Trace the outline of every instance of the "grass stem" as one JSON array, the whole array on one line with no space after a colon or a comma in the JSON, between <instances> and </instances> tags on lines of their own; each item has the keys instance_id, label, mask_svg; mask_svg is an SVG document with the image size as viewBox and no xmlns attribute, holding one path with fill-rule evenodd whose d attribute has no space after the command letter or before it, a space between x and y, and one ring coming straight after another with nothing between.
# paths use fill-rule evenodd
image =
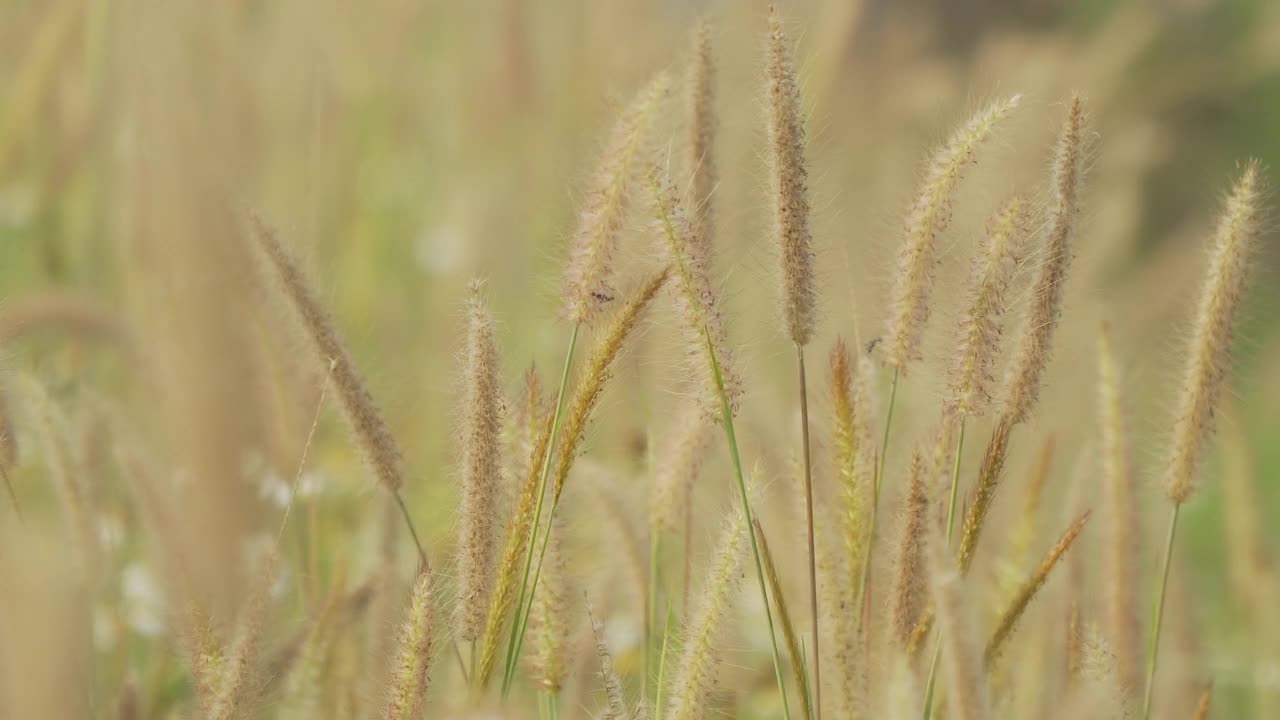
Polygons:
<instances>
[{"instance_id":1,"label":"grass stem","mask_svg":"<svg viewBox=\"0 0 1280 720\"><path fill-rule=\"evenodd\" d=\"M768 627L775 674L786 720L791 718L772 613L769 603L768 591L756 535L753 529L752 514L734 426L733 417L711 338L710 333L704 330L706 345L720 402L722 422L737 483L744 520L750 540L755 568ZM793 662L804 662L799 657Z\"/></svg>"},{"instance_id":2,"label":"grass stem","mask_svg":"<svg viewBox=\"0 0 1280 720\"><path fill-rule=\"evenodd\" d=\"M952 473L946 531L946 539L949 546L953 533L958 486L958 482L965 435L965 416L961 415L959 419L958 436ZM926 686L922 717L926 720L931 716L935 692L937 667L940 659L941 636L935 642L935 648L930 665Z\"/></svg>"},{"instance_id":3,"label":"grass stem","mask_svg":"<svg viewBox=\"0 0 1280 720\"><path fill-rule=\"evenodd\" d=\"M862 599L862 626L866 640L865 651L869 660L871 634L864 631L870 621L871 605L871 563L876 534L878 504L886 461L891 429L900 377L900 371L895 368L890 387L890 393L881 445L879 452L875 459L875 477L873 491L873 501L871 509L866 549L862 565L862 573L857 596Z\"/></svg>"},{"instance_id":4,"label":"grass stem","mask_svg":"<svg viewBox=\"0 0 1280 720\"><path fill-rule=\"evenodd\" d=\"M520 593L515 608L503 680L502 693L504 699L508 694L518 658L532 598L526 604L526 595L531 596L534 590L529 588L529 579L545 496L545 491L560 424L570 371L580 329L580 324L575 324L571 333L555 403L550 440L541 472L534 515L530 528ZM545 553L545 539L542 552Z\"/></svg>"},{"instance_id":5,"label":"grass stem","mask_svg":"<svg viewBox=\"0 0 1280 720\"><path fill-rule=\"evenodd\" d=\"M821 699L820 644L814 515L809 426L806 373L803 346L796 344L799 373L799 384L801 415L801 428L806 510L807 538L808 546L811 629L813 640L813 698L812 709L815 720L821 720Z\"/></svg>"},{"instance_id":6,"label":"grass stem","mask_svg":"<svg viewBox=\"0 0 1280 720\"><path fill-rule=\"evenodd\" d=\"M1154 690L1154 684L1157 667L1158 650L1168 581L1177 524L1181 504L1174 502L1172 507L1167 538L1164 551L1161 581L1153 610L1152 632L1147 665L1147 677L1145 687L1142 716L1143 720L1147 720L1150 716Z\"/></svg>"}]
</instances>

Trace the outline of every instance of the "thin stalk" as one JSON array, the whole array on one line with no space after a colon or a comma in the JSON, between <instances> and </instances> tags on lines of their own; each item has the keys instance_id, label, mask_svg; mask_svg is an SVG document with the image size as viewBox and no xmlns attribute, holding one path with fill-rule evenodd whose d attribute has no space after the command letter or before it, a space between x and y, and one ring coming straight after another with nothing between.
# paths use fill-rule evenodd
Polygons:
<instances>
[{"instance_id":1,"label":"thin stalk","mask_svg":"<svg viewBox=\"0 0 1280 720\"><path fill-rule=\"evenodd\" d=\"M532 565L534 549L544 502L546 486L558 434L569 375L581 325L575 324L571 332L555 404L550 438L540 477L533 520L530 527L528 545L520 592L515 608L504 673L502 693L504 699L508 693L518 655L529 608L525 608L529 577Z\"/></svg>"},{"instance_id":2,"label":"thin stalk","mask_svg":"<svg viewBox=\"0 0 1280 720\"><path fill-rule=\"evenodd\" d=\"M16 516L21 524L25 525L21 508L9 474L6 468L0 463L0 477L2 477L5 485Z\"/></svg>"},{"instance_id":3,"label":"thin stalk","mask_svg":"<svg viewBox=\"0 0 1280 720\"><path fill-rule=\"evenodd\" d=\"M819 617L818 613L815 536L813 505L813 497L806 376L803 346L796 344L799 373L799 386L801 406L801 422L806 510L807 536L809 559L811 630L814 642L813 657L813 678L814 696L813 711L815 720L821 720L821 693Z\"/></svg>"},{"instance_id":4,"label":"thin stalk","mask_svg":"<svg viewBox=\"0 0 1280 720\"><path fill-rule=\"evenodd\" d=\"M965 416L962 415L959 420L958 436L951 480L950 494L946 532L946 539L949 546L953 533L960 467L965 435Z\"/></svg>"},{"instance_id":5,"label":"thin stalk","mask_svg":"<svg viewBox=\"0 0 1280 720\"><path fill-rule=\"evenodd\" d=\"M396 490L393 495L404 519L419 555L420 565L420 570L425 572L429 567L429 562L423 546L420 540L410 514L400 492Z\"/></svg>"},{"instance_id":6,"label":"thin stalk","mask_svg":"<svg viewBox=\"0 0 1280 720\"><path fill-rule=\"evenodd\" d=\"M940 645L941 637L935 643L935 648L930 665L926 686L924 708L922 716L923 720L929 720L932 713L932 708L935 692L938 665L940 658Z\"/></svg>"},{"instance_id":7,"label":"thin stalk","mask_svg":"<svg viewBox=\"0 0 1280 720\"><path fill-rule=\"evenodd\" d=\"M751 545L756 572L769 632L776 681L778 686L786 720L791 718L783 676L772 612L769 606L768 591L758 544L753 529L752 517L742 465L737 443L732 414L719 366L709 332L704 329L704 335L721 407L722 422L738 487L741 505Z\"/></svg>"},{"instance_id":8,"label":"thin stalk","mask_svg":"<svg viewBox=\"0 0 1280 720\"><path fill-rule=\"evenodd\" d=\"M541 546L538 555L537 562L533 569L533 577L529 587L529 602L520 624L514 649L514 657L508 670L508 675L505 680L504 687L509 689L509 684L514 675L515 666L521 653L533 602L540 579L541 572L549 544L549 539L551 531L551 522L554 518L556 509L558 508L559 498L555 497L548 512L548 527L547 532L543 534Z\"/></svg>"},{"instance_id":9,"label":"thin stalk","mask_svg":"<svg viewBox=\"0 0 1280 720\"><path fill-rule=\"evenodd\" d=\"M873 518L877 506L884 474L885 462L889 445L890 435L900 376L900 371L895 368L890 388L889 404L886 413L886 418L879 458L877 463L875 483L873 495Z\"/></svg>"},{"instance_id":10,"label":"thin stalk","mask_svg":"<svg viewBox=\"0 0 1280 720\"><path fill-rule=\"evenodd\" d=\"M1175 502L1172 506L1168 533L1165 546L1161 582L1153 610L1153 627L1147 666L1147 677L1144 696L1142 719L1147 720L1150 716L1154 687L1154 682L1157 665L1157 656L1167 587L1177 523L1181 504Z\"/></svg>"},{"instance_id":11,"label":"thin stalk","mask_svg":"<svg viewBox=\"0 0 1280 720\"><path fill-rule=\"evenodd\" d=\"M642 698L648 698L648 691L649 675L653 668L652 657L652 652L654 641L654 631L656 624L656 609L658 597L659 575L659 562L661 550L661 534L650 527L650 542L648 592L646 600L645 617L644 652L644 671L642 679Z\"/></svg>"},{"instance_id":12,"label":"thin stalk","mask_svg":"<svg viewBox=\"0 0 1280 720\"><path fill-rule=\"evenodd\" d=\"M862 625L864 629L870 623L871 601L870 574L872 553L876 535L878 505L885 465L900 376L900 371L895 367L890 387L890 394L880 451L875 460L875 478L873 490L873 502L870 515L868 541L863 560L862 574L859 585L858 597L862 598ZM869 657L870 650L871 634L864 632L866 639L865 650Z\"/></svg>"},{"instance_id":13,"label":"thin stalk","mask_svg":"<svg viewBox=\"0 0 1280 720\"><path fill-rule=\"evenodd\" d=\"M807 697L811 696L811 691L808 670L806 661L807 657L807 652L804 647L803 636L800 640L802 656L800 663L801 692ZM812 713L816 711L816 706L811 705L809 719L813 720Z\"/></svg>"},{"instance_id":14,"label":"thin stalk","mask_svg":"<svg viewBox=\"0 0 1280 720\"><path fill-rule=\"evenodd\" d=\"M474 641L470 643L469 672L467 676L469 684L473 693L477 690L477 686L472 681L477 678L476 672L477 654L477 650L478 642Z\"/></svg>"},{"instance_id":15,"label":"thin stalk","mask_svg":"<svg viewBox=\"0 0 1280 720\"><path fill-rule=\"evenodd\" d=\"M966 416L961 415L959 419L958 437L952 473L946 532L946 539L949 547L953 532L960 466L965 436ZM932 658L926 684L923 718L927 720L931 715L935 692L937 667L940 659L941 637L935 639L935 648Z\"/></svg>"},{"instance_id":16,"label":"thin stalk","mask_svg":"<svg viewBox=\"0 0 1280 720\"><path fill-rule=\"evenodd\" d=\"M672 615L670 599L667 603L666 618L664 624L662 646L660 654L656 689L652 720L661 720L663 709L663 689L665 685L665 671L669 642L671 634L671 621Z\"/></svg>"},{"instance_id":17,"label":"thin stalk","mask_svg":"<svg viewBox=\"0 0 1280 720\"><path fill-rule=\"evenodd\" d=\"M558 700L559 692L556 690L551 690L546 693L547 697L548 714L549 720L558 720L559 714Z\"/></svg>"},{"instance_id":18,"label":"thin stalk","mask_svg":"<svg viewBox=\"0 0 1280 720\"><path fill-rule=\"evenodd\" d=\"M692 501L692 491L686 499L684 510L685 515L684 522L683 539L681 548L682 562L682 584L681 617L688 617L688 604L691 579L691 565L689 548L691 543L693 522Z\"/></svg>"}]
</instances>

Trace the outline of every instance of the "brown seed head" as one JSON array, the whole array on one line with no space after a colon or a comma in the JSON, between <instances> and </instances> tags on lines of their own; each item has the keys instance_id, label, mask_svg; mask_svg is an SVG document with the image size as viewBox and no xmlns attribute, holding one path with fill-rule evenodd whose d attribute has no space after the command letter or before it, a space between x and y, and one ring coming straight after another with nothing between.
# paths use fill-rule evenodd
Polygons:
<instances>
[{"instance_id":1,"label":"brown seed head","mask_svg":"<svg viewBox=\"0 0 1280 720\"><path fill-rule=\"evenodd\" d=\"M398 493L403 483L401 452L349 355L331 318L311 289L298 266L279 242L272 230L255 217L257 245L265 258L278 287L287 301L310 342L319 367L331 367L329 375L334 385L341 409L357 445L378 482L392 493Z\"/></svg>"},{"instance_id":2,"label":"brown seed head","mask_svg":"<svg viewBox=\"0 0 1280 720\"><path fill-rule=\"evenodd\" d=\"M798 346L805 346L813 335L815 321L816 297L806 162L804 156L805 136L790 48L777 12L771 7L766 69L768 104L768 152L774 211L774 235L778 248L782 285L782 311L788 336Z\"/></svg>"},{"instance_id":3,"label":"brown seed head","mask_svg":"<svg viewBox=\"0 0 1280 720\"><path fill-rule=\"evenodd\" d=\"M1049 574L1061 558L1075 541L1083 529L1089 518L1089 512L1085 512L1069 526L1043 558L1039 565L1023 585L999 619L997 627L987 645L984 654L984 663L989 668L998 657L1011 636L1019 620L1034 597L1044 584Z\"/></svg>"},{"instance_id":4,"label":"brown seed head","mask_svg":"<svg viewBox=\"0 0 1280 720\"><path fill-rule=\"evenodd\" d=\"M924 605L926 581L925 552L930 504L926 482L927 469L923 453L917 448L912 458L909 481L903 514L900 524L896 560L896 571L893 590L892 625L894 637L899 647L905 649L910 645L914 628Z\"/></svg>"},{"instance_id":5,"label":"brown seed head","mask_svg":"<svg viewBox=\"0 0 1280 720\"><path fill-rule=\"evenodd\" d=\"M499 656L499 646L507 618L515 604L521 578L520 567L525 554L538 496L542 468L549 450L552 425L551 413L543 413L525 468L525 475L510 522L500 561L497 567L494 590L490 598L481 647L477 686L483 688L487 686Z\"/></svg>"},{"instance_id":6,"label":"brown seed head","mask_svg":"<svg viewBox=\"0 0 1280 720\"><path fill-rule=\"evenodd\" d=\"M959 567L966 575L971 566L984 525L994 498L994 494L1002 478L1012 426L1001 419L994 429L983 459L970 503L963 522L959 553Z\"/></svg>"}]
</instances>

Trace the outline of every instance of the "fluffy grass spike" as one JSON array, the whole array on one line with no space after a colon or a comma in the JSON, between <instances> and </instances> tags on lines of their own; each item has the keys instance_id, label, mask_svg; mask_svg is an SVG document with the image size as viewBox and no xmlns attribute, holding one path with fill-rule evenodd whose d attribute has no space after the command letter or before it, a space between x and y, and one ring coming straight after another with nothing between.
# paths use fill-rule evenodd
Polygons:
<instances>
[{"instance_id":1,"label":"fluffy grass spike","mask_svg":"<svg viewBox=\"0 0 1280 720\"><path fill-rule=\"evenodd\" d=\"M1072 245L1078 222L1080 189L1083 179L1086 150L1086 116L1081 98L1073 95L1057 145L1052 165L1050 183L1050 208L1038 274L1033 286L1032 304L1027 314L1021 342L1009 371L1004 413L1014 425L1026 420L1038 401L1042 375L1048 364L1054 336L1060 318L1066 279L1073 252Z\"/></svg>"},{"instance_id":2,"label":"fluffy grass spike","mask_svg":"<svg viewBox=\"0 0 1280 720\"><path fill-rule=\"evenodd\" d=\"M480 295L481 285L473 283L466 311L467 335L463 372L464 394L461 443L462 451L460 519L458 529L458 573L460 586L454 621L458 635L462 640L476 641L481 635L493 580L494 563L498 534L494 524L499 512L498 503L501 481L502 390L499 369L499 357L494 322Z\"/></svg>"},{"instance_id":3,"label":"fluffy grass spike","mask_svg":"<svg viewBox=\"0 0 1280 720\"><path fill-rule=\"evenodd\" d=\"M670 82L666 73L659 73L632 101L616 121L604 149L599 166L591 180L571 243L564 283L564 312L571 325L590 324L614 297L613 280L614 255L630 202L635 158L644 148L648 131L661 100L668 92Z\"/></svg>"},{"instance_id":4,"label":"fluffy grass spike","mask_svg":"<svg viewBox=\"0 0 1280 720\"><path fill-rule=\"evenodd\" d=\"M948 225L951 217L951 197L968 166L977 162L979 147L1018 105L1021 97L1016 96L999 100L976 113L941 146L936 150L926 166L918 193L907 214L896 276L890 295L890 315L886 326L884 362L905 376L909 365L921 358L920 347L924 329L929 317L929 296L936 262L938 238Z\"/></svg>"}]
</instances>

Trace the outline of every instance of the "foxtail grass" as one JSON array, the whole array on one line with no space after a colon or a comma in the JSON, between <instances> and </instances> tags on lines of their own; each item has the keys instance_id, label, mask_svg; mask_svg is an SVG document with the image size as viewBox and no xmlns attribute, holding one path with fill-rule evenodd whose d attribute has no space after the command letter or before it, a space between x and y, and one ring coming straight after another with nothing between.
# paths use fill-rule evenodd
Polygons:
<instances>
[{"instance_id":1,"label":"foxtail grass","mask_svg":"<svg viewBox=\"0 0 1280 720\"><path fill-rule=\"evenodd\" d=\"M1106 598L1107 626L1117 653L1117 668L1121 686L1135 692L1141 683L1141 620L1138 605L1137 581L1140 576L1139 554L1142 531L1136 503L1136 485L1129 454L1122 381L1107 325L1102 323L1098 335L1099 417L1102 480L1107 500L1107 543Z\"/></svg>"},{"instance_id":2,"label":"foxtail grass","mask_svg":"<svg viewBox=\"0 0 1280 720\"><path fill-rule=\"evenodd\" d=\"M1050 358L1053 340L1061 314L1066 279L1073 253L1073 241L1080 211L1079 202L1087 150L1087 120L1082 99L1073 95L1057 144L1051 170L1050 185L1050 214L1041 251L1039 272L1034 282L1032 304L1027 314L1021 340L1009 370L1003 413L1012 425L1025 421L1033 411L1039 398L1041 379Z\"/></svg>"},{"instance_id":3,"label":"foxtail grass","mask_svg":"<svg viewBox=\"0 0 1280 720\"><path fill-rule=\"evenodd\" d=\"M415 581L399 637L385 711L383 715L384 720L412 720L421 716L430 682L430 672L434 657L434 634L438 631L433 627L431 574L423 571Z\"/></svg>"},{"instance_id":4,"label":"foxtail grass","mask_svg":"<svg viewBox=\"0 0 1280 720\"><path fill-rule=\"evenodd\" d=\"M804 155L805 134L790 48L777 11L770 8L766 71L768 104L768 149L773 207L773 233L777 249L782 283L780 304L786 333L796 348L801 416L801 433L809 576L809 604L812 638L813 718L821 719L821 666L815 538L813 512L813 491L807 387L804 349L814 333L817 304L807 179L808 172Z\"/></svg>"},{"instance_id":5,"label":"foxtail grass","mask_svg":"<svg viewBox=\"0 0 1280 720\"><path fill-rule=\"evenodd\" d=\"M668 279L669 269L664 269L646 280L605 329L583 368L581 381L569 406L563 438L555 450L554 470L548 487L548 470L552 464L552 455L548 453L542 472L526 559L523 585L531 596L536 593L541 566L547 551L549 536L544 534L538 553L537 566L533 566L533 550L544 494L549 490L551 497L551 505L548 516L548 533L571 468L584 440L587 426L625 342L638 325L641 315ZM522 590L513 624L503 685L503 696L508 692L520 653L531 604L525 601L525 594ZM552 437L555 442L557 423L553 416ZM568 365L567 361L562 386L567 383Z\"/></svg>"},{"instance_id":6,"label":"foxtail grass","mask_svg":"<svg viewBox=\"0 0 1280 720\"><path fill-rule=\"evenodd\" d=\"M707 352L720 399L721 419L737 485L743 518L741 527L749 536L761 598L764 607L770 640L775 677L786 720L791 718L773 618L769 605L767 585L760 552L754 533L750 531L754 520L738 447L733 418L733 413L720 370L712 337L709 331L703 331Z\"/></svg>"},{"instance_id":7,"label":"foxtail grass","mask_svg":"<svg viewBox=\"0 0 1280 720\"><path fill-rule=\"evenodd\" d=\"M591 626L595 649L600 665L599 676L604 688L607 703L605 713L601 716L602 720L631 720L632 715L626 703L621 680L614 668L613 660L603 637L603 626L593 617L589 604L587 610L589 622Z\"/></svg>"},{"instance_id":8,"label":"foxtail grass","mask_svg":"<svg viewBox=\"0 0 1280 720\"><path fill-rule=\"evenodd\" d=\"M800 695L801 714L807 718L812 717L811 692L804 665L804 654L801 649L801 644L786 603L782 582L775 564L762 526L757 518L753 518L753 529L759 546L774 607L778 615L785 644L792 661L790 665L793 679Z\"/></svg>"},{"instance_id":9,"label":"foxtail grass","mask_svg":"<svg viewBox=\"0 0 1280 720\"><path fill-rule=\"evenodd\" d=\"M705 715L705 706L715 679L715 669L718 664L718 643L726 628L726 622L743 559L744 541L751 533L749 527L730 519L725 524L707 575L707 579L699 595L699 602L689 622L682 650L672 674L668 705L663 714L667 720L701 720Z\"/></svg>"},{"instance_id":10,"label":"foxtail grass","mask_svg":"<svg viewBox=\"0 0 1280 720\"><path fill-rule=\"evenodd\" d=\"M949 224L951 217L951 198L967 167L977 162L979 146L992 135L998 126L1019 105L1020 95L994 102L976 113L934 152L925 168L923 180L905 221L905 234L898 261L898 266L890 296L890 313L886 328L884 356L886 364L898 374L906 375L909 365L920 359L920 346L925 324L929 317L929 298L939 237Z\"/></svg>"},{"instance_id":11,"label":"foxtail grass","mask_svg":"<svg viewBox=\"0 0 1280 720\"><path fill-rule=\"evenodd\" d=\"M1211 433L1214 414L1228 368L1237 312L1247 280L1252 247L1259 229L1262 211L1262 177L1258 161L1251 160L1245 163L1240 177L1226 202L1212 240L1207 277L1201 293L1182 386L1175 415L1170 453L1165 472L1165 490L1171 504L1169 528L1164 550L1160 584L1155 599L1142 714L1143 720L1150 718L1165 596L1180 507L1195 491L1198 468Z\"/></svg>"},{"instance_id":12,"label":"foxtail grass","mask_svg":"<svg viewBox=\"0 0 1280 720\"><path fill-rule=\"evenodd\" d=\"M461 584L454 617L458 638L475 643L481 635L493 579L497 533L494 523L499 511L498 502L502 472L500 443L502 418L501 380L499 370L499 356L493 319L480 296L481 285L473 282L466 310L467 334L463 371L463 401L461 447L461 498L458 528L458 576ZM474 651L471 674L474 675Z\"/></svg>"},{"instance_id":13,"label":"foxtail grass","mask_svg":"<svg viewBox=\"0 0 1280 720\"><path fill-rule=\"evenodd\" d=\"M255 246L263 257L275 284L293 312L295 319L309 340L317 365L330 368L328 376L335 389L340 408L355 442L376 479L395 499L418 550L420 561L425 568L428 564L428 558L401 494L403 483L403 457L400 449L360 375L332 319L309 285L301 269L279 241L274 231L254 217Z\"/></svg>"},{"instance_id":14,"label":"foxtail grass","mask_svg":"<svg viewBox=\"0 0 1280 720\"><path fill-rule=\"evenodd\" d=\"M1085 512L1070 525L1052 546L1009 604L1003 611L983 653L983 662L989 669L996 660L1011 637L1019 621L1027 608L1047 579L1050 573L1081 533L1089 518L1089 513Z\"/></svg>"}]
</instances>

